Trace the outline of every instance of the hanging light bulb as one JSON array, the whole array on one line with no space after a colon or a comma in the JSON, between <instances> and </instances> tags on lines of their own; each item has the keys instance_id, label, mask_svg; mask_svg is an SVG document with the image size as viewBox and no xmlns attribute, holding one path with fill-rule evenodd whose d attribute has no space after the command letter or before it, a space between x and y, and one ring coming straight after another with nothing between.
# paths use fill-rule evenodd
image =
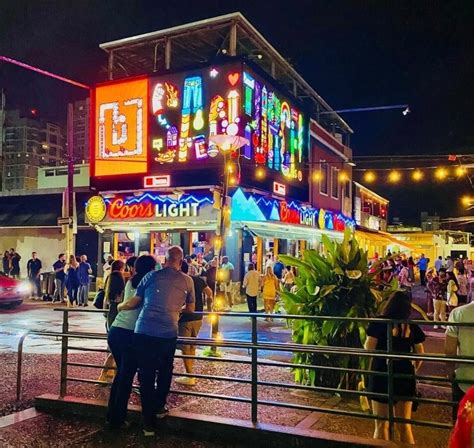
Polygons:
<instances>
[{"instance_id":1,"label":"hanging light bulb","mask_svg":"<svg viewBox=\"0 0 474 448\"><path fill-rule=\"evenodd\" d=\"M423 178L423 172L417 169L412 174L412 179L417 182L422 180Z\"/></svg>"},{"instance_id":2,"label":"hanging light bulb","mask_svg":"<svg viewBox=\"0 0 474 448\"><path fill-rule=\"evenodd\" d=\"M230 176L229 179L229 184L233 186L237 184L237 178L234 176Z\"/></svg>"},{"instance_id":3,"label":"hanging light bulb","mask_svg":"<svg viewBox=\"0 0 474 448\"><path fill-rule=\"evenodd\" d=\"M338 176L338 180L341 182L344 182L348 180L349 178L348 174L346 172L342 171L341 171Z\"/></svg>"},{"instance_id":4,"label":"hanging light bulb","mask_svg":"<svg viewBox=\"0 0 474 448\"><path fill-rule=\"evenodd\" d=\"M402 177L401 173L398 171L394 170L390 172L388 176L388 181L391 183L395 184L399 182L401 182L400 181Z\"/></svg>"},{"instance_id":5,"label":"hanging light bulb","mask_svg":"<svg viewBox=\"0 0 474 448\"><path fill-rule=\"evenodd\" d=\"M265 177L265 169L262 167L257 167L256 172L255 170L255 175L257 179L264 179Z\"/></svg>"},{"instance_id":6,"label":"hanging light bulb","mask_svg":"<svg viewBox=\"0 0 474 448\"><path fill-rule=\"evenodd\" d=\"M466 175L467 173L467 169L465 167L461 166L460 166L456 168L455 173L457 177L462 177Z\"/></svg>"},{"instance_id":7,"label":"hanging light bulb","mask_svg":"<svg viewBox=\"0 0 474 448\"><path fill-rule=\"evenodd\" d=\"M434 174L436 179L441 181L445 180L448 175L448 171L446 168L442 167L436 169Z\"/></svg>"},{"instance_id":8,"label":"hanging light bulb","mask_svg":"<svg viewBox=\"0 0 474 448\"><path fill-rule=\"evenodd\" d=\"M315 182L320 182L318 181L322 180L323 176L321 172L322 171L316 170L318 171L314 171L312 175L312 180Z\"/></svg>"},{"instance_id":9,"label":"hanging light bulb","mask_svg":"<svg viewBox=\"0 0 474 448\"><path fill-rule=\"evenodd\" d=\"M234 166L232 162L227 162L226 167L228 173L233 173L234 171Z\"/></svg>"},{"instance_id":10,"label":"hanging light bulb","mask_svg":"<svg viewBox=\"0 0 474 448\"><path fill-rule=\"evenodd\" d=\"M376 175L373 171L369 171L364 174L363 178L366 183L373 183L376 179Z\"/></svg>"}]
</instances>

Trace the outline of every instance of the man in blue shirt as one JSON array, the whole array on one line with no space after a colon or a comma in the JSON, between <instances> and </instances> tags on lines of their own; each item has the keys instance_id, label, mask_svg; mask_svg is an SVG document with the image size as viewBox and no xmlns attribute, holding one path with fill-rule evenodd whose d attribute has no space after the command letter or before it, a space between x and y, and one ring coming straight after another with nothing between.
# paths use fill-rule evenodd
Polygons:
<instances>
[{"instance_id":1,"label":"man in blue shirt","mask_svg":"<svg viewBox=\"0 0 474 448\"><path fill-rule=\"evenodd\" d=\"M428 267L429 259L424 256L426 255L422 254L418 262L418 265L420 273L420 280L421 286L426 286L426 272Z\"/></svg>"},{"instance_id":2,"label":"man in blue shirt","mask_svg":"<svg viewBox=\"0 0 474 448\"><path fill-rule=\"evenodd\" d=\"M134 342L137 352L138 366L140 373L140 391L144 421L144 436L153 436L155 432L156 418L164 418L168 411L166 405L167 396L169 392L172 378L174 356L178 331L178 321L182 312L191 314L195 309L195 294L193 280L187 275L181 272L181 266L184 256L182 249L176 245L167 250L165 267L158 271L151 272L142 279L138 286L136 296L120 305L120 310L131 309L143 305L135 326L135 338Z\"/></svg>"},{"instance_id":3,"label":"man in blue shirt","mask_svg":"<svg viewBox=\"0 0 474 448\"><path fill-rule=\"evenodd\" d=\"M78 268L79 285L78 296L78 306L88 306L88 300L90 285L90 279L89 275L92 274L92 270L91 266L87 261L87 255L81 255L81 261Z\"/></svg>"}]
</instances>

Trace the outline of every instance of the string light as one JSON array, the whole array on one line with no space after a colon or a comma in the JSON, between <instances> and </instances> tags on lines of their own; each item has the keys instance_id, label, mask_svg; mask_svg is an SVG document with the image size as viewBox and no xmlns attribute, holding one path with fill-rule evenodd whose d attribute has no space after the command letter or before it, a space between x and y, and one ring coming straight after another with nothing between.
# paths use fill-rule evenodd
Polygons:
<instances>
[{"instance_id":1,"label":"string light","mask_svg":"<svg viewBox=\"0 0 474 448\"><path fill-rule=\"evenodd\" d=\"M464 206L468 206L474 203L474 198L466 195L461 198L461 201Z\"/></svg>"},{"instance_id":2,"label":"string light","mask_svg":"<svg viewBox=\"0 0 474 448\"><path fill-rule=\"evenodd\" d=\"M388 176L388 181L391 183L395 183L393 184L400 182L400 181L402 177L401 173L399 171L393 170L395 171L391 171Z\"/></svg>"},{"instance_id":3,"label":"string light","mask_svg":"<svg viewBox=\"0 0 474 448\"><path fill-rule=\"evenodd\" d=\"M462 177L466 175L467 173L467 169L464 167L460 166L456 168L455 173L457 177Z\"/></svg>"},{"instance_id":4,"label":"string light","mask_svg":"<svg viewBox=\"0 0 474 448\"><path fill-rule=\"evenodd\" d=\"M434 174L436 179L441 181L445 180L448 175L448 171L444 168L442 167L436 169Z\"/></svg>"},{"instance_id":5,"label":"string light","mask_svg":"<svg viewBox=\"0 0 474 448\"><path fill-rule=\"evenodd\" d=\"M424 176L423 172L419 170L415 170L412 174L412 179L417 182L422 180Z\"/></svg>"},{"instance_id":6,"label":"string light","mask_svg":"<svg viewBox=\"0 0 474 448\"><path fill-rule=\"evenodd\" d=\"M349 178L349 177L346 172L342 171L341 171L338 176L338 178L340 182L344 182L348 180Z\"/></svg>"},{"instance_id":7,"label":"string light","mask_svg":"<svg viewBox=\"0 0 474 448\"><path fill-rule=\"evenodd\" d=\"M229 184L233 186L237 184L237 178L235 176L231 176L229 179Z\"/></svg>"},{"instance_id":8,"label":"string light","mask_svg":"<svg viewBox=\"0 0 474 448\"><path fill-rule=\"evenodd\" d=\"M365 173L363 178L366 183L373 183L376 179L376 175L373 171L369 171Z\"/></svg>"},{"instance_id":9,"label":"string light","mask_svg":"<svg viewBox=\"0 0 474 448\"><path fill-rule=\"evenodd\" d=\"M265 177L265 169L262 167L257 167L256 172L255 170L255 175L257 179L264 179Z\"/></svg>"},{"instance_id":10,"label":"string light","mask_svg":"<svg viewBox=\"0 0 474 448\"><path fill-rule=\"evenodd\" d=\"M316 182L318 182L322 180L323 176L321 172L322 171L314 171L312 175L312 180Z\"/></svg>"}]
</instances>

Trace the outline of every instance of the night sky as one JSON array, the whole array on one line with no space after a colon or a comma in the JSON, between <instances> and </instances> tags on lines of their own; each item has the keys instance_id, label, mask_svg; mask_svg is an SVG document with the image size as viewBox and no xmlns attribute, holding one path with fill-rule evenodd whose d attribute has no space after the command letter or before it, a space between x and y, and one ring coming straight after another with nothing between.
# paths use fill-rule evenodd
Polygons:
<instances>
[{"instance_id":1,"label":"night sky","mask_svg":"<svg viewBox=\"0 0 474 448\"><path fill-rule=\"evenodd\" d=\"M419 154L428 156L425 165L430 165L429 155L437 153L474 153L474 1L382 1L250 1L185 1L173 2L137 0L67 1L0 0L0 53L87 83L92 83L105 79L106 55L97 47L101 43L235 11L241 11L283 55L334 109L406 103L410 104L412 112L407 118L398 111L342 114L355 132L352 138L353 155L388 155ZM2 65L0 69L0 87L6 89L8 109L18 106L38 108L42 116L64 122L67 101L84 96L82 92L26 72L21 69ZM473 191L467 180L443 185L432 184L424 187L389 188L381 181L371 187L391 200L391 216L400 216L405 222L416 224L421 210L446 216L460 215L459 197Z\"/></svg>"}]
</instances>

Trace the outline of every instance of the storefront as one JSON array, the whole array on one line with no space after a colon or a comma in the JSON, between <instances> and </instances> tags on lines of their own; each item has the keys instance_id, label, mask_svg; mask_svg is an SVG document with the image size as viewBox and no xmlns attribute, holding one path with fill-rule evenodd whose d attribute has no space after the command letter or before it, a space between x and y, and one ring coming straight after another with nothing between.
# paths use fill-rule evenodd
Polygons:
<instances>
[{"instance_id":1,"label":"storefront","mask_svg":"<svg viewBox=\"0 0 474 448\"><path fill-rule=\"evenodd\" d=\"M135 255L154 254L159 262L163 262L167 248L172 245L180 245L186 254L195 254L209 260L214 254L213 248L219 217L218 204L214 204L214 196L211 190L198 189L168 193L141 192L111 193L92 197L86 205L86 218L99 232L99 250L101 259L110 253L117 259L126 259ZM253 261L261 272L267 255L286 254L300 256L306 248L319 249L321 242L321 237L324 233L334 240L341 240L346 227L354 228L354 222L341 214L314 208L296 201L289 202L253 191L236 188L231 193L231 215L224 250L236 267L236 279L241 277L247 264Z\"/></svg>"}]
</instances>

